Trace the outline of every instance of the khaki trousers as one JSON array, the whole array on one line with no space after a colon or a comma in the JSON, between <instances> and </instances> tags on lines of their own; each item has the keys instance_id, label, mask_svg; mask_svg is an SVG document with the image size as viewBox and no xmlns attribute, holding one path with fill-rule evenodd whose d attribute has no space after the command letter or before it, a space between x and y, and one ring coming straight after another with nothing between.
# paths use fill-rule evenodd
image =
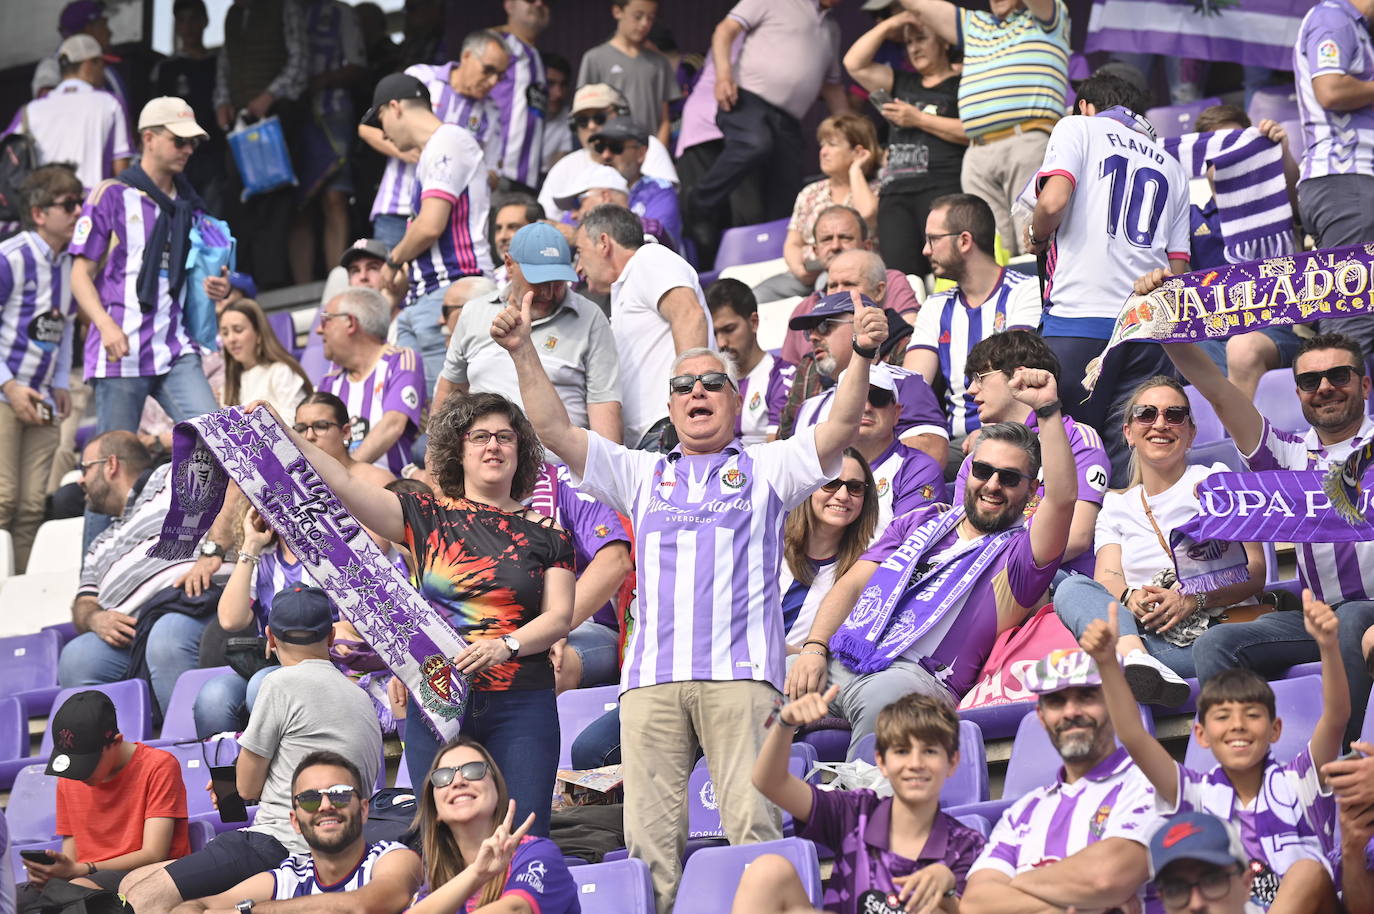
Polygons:
<instances>
[{"instance_id":1,"label":"khaki trousers","mask_svg":"<svg viewBox=\"0 0 1374 914\"><path fill-rule=\"evenodd\" d=\"M13 539L16 571L22 572L26 566L36 532L44 517L44 505L51 463L59 442L60 430L55 425L24 425L8 403L0 403L0 528L8 529Z\"/></svg>"},{"instance_id":2,"label":"khaki trousers","mask_svg":"<svg viewBox=\"0 0 1374 914\"><path fill-rule=\"evenodd\" d=\"M1036 130L1014 135L984 145L970 144L962 161L961 182L963 192L977 195L988 203L995 216L997 231L1005 247L1013 257L1023 252L1021 230L1026 220L1013 220L1012 206L1017 197L1040 169L1044 160L1049 134Z\"/></svg>"},{"instance_id":3,"label":"khaki trousers","mask_svg":"<svg viewBox=\"0 0 1374 914\"><path fill-rule=\"evenodd\" d=\"M724 829L731 845L778 839L781 835L779 811L752 785L752 770L766 733L763 725L779 693L768 683L743 680L672 682L629 690L621 698L622 757L625 776L624 826L629 854L645 861L650 868L659 914L670 914L680 878L688 824L687 784L699 745L705 752Z\"/></svg>"}]
</instances>

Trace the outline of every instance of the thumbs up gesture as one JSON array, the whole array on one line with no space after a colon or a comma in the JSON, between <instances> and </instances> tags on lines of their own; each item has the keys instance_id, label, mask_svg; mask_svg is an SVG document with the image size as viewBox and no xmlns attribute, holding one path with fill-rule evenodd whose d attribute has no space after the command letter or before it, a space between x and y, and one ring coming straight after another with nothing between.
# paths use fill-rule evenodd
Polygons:
<instances>
[{"instance_id":1,"label":"thumbs up gesture","mask_svg":"<svg viewBox=\"0 0 1374 914\"><path fill-rule=\"evenodd\" d=\"M1107 619L1093 620L1079 639L1080 648L1097 662L1100 670L1103 666L1117 663L1117 643L1119 639L1118 605L1114 600L1108 607Z\"/></svg>"},{"instance_id":2,"label":"thumbs up gesture","mask_svg":"<svg viewBox=\"0 0 1374 914\"><path fill-rule=\"evenodd\" d=\"M526 292L518 307L511 303L494 318L490 332L493 339L499 346L513 353L531 343L531 328L532 324L531 311L533 292Z\"/></svg>"},{"instance_id":3,"label":"thumbs up gesture","mask_svg":"<svg viewBox=\"0 0 1374 914\"><path fill-rule=\"evenodd\" d=\"M861 349L876 349L888 338L888 323L885 311L879 307L869 307L864 305L859 292L851 290L851 297L854 307L854 325L855 341Z\"/></svg>"}]
</instances>

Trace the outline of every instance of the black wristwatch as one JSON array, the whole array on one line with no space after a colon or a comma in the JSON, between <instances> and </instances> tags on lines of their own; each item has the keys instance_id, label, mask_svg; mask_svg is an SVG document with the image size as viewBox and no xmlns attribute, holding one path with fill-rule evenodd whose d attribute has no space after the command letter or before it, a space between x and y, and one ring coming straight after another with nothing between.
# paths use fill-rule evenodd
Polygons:
<instances>
[{"instance_id":1,"label":"black wristwatch","mask_svg":"<svg viewBox=\"0 0 1374 914\"><path fill-rule=\"evenodd\" d=\"M226 551L225 547L207 539L201 545L199 549L199 554L203 557L217 557L223 559L226 555Z\"/></svg>"},{"instance_id":2,"label":"black wristwatch","mask_svg":"<svg viewBox=\"0 0 1374 914\"><path fill-rule=\"evenodd\" d=\"M1062 411L1062 405L1061 400L1057 399L1033 410L1037 417L1042 420L1047 419Z\"/></svg>"},{"instance_id":3,"label":"black wristwatch","mask_svg":"<svg viewBox=\"0 0 1374 914\"><path fill-rule=\"evenodd\" d=\"M857 335L853 336L852 348L855 353L866 359L874 359L877 355L879 350L877 346L866 349L860 346L857 339Z\"/></svg>"},{"instance_id":4,"label":"black wristwatch","mask_svg":"<svg viewBox=\"0 0 1374 914\"><path fill-rule=\"evenodd\" d=\"M385 261L385 265L397 271L402 270L403 265L394 260L388 256Z\"/></svg>"}]
</instances>

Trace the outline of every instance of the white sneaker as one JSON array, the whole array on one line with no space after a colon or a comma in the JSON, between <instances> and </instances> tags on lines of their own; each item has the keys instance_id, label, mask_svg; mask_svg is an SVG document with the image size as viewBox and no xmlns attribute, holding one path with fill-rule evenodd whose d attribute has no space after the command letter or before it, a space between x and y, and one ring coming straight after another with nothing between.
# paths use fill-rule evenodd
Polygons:
<instances>
[{"instance_id":1,"label":"white sneaker","mask_svg":"<svg viewBox=\"0 0 1374 914\"><path fill-rule=\"evenodd\" d=\"M1133 695L1139 703L1176 707L1186 702L1191 693L1190 685L1168 667L1147 653L1138 649L1129 653L1123 662L1124 675Z\"/></svg>"}]
</instances>

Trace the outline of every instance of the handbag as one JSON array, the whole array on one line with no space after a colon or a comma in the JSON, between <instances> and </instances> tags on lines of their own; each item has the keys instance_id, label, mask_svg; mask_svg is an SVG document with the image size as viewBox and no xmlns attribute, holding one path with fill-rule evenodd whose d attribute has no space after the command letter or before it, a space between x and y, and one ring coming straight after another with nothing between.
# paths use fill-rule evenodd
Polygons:
<instances>
[{"instance_id":1,"label":"handbag","mask_svg":"<svg viewBox=\"0 0 1374 914\"><path fill-rule=\"evenodd\" d=\"M187 332L194 341L211 350L218 350L219 344L216 304L204 290L204 280L208 277L219 277L223 268L236 269L235 240L227 222L202 213L195 221L189 235L190 249L187 256L183 316Z\"/></svg>"}]
</instances>

